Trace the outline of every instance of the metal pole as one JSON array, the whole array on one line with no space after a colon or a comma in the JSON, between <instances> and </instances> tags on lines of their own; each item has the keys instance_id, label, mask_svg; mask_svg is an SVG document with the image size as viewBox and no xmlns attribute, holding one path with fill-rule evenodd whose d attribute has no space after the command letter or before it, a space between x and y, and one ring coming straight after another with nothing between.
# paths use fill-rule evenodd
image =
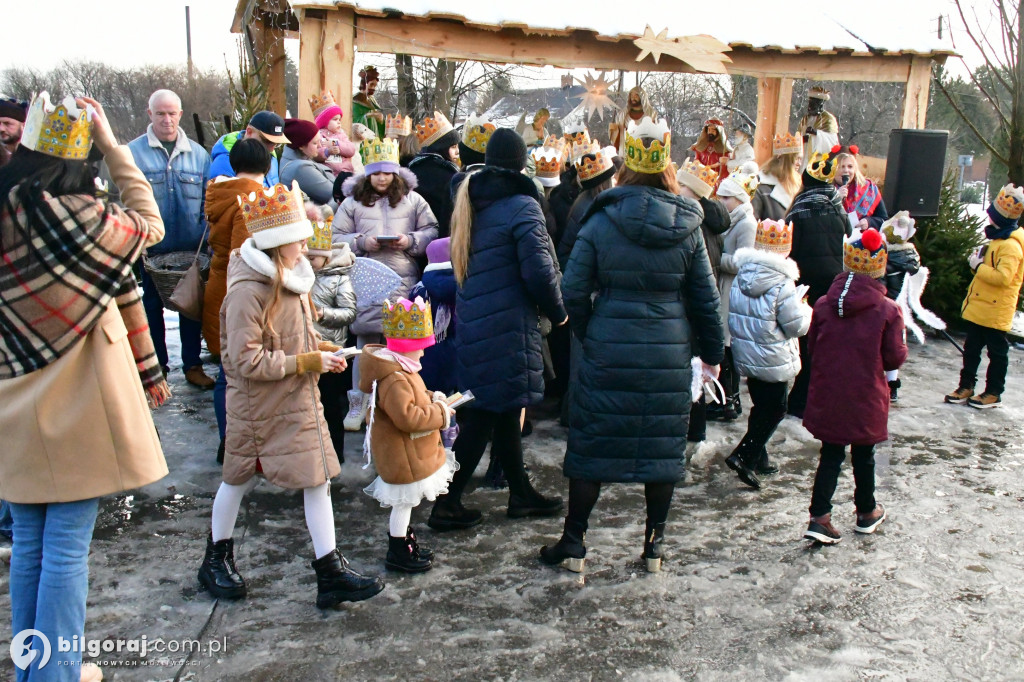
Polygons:
<instances>
[{"instance_id":1,"label":"metal pole","mask_svg":"<svg viewBox=\"0 0 1024 682\"><path fill-rule=\"evenodd\" d=\"M191 39L190 24L190 7L185 5L186 34L187 44L187 62L188 76L190 83L193 81L193 65Z\"/></svg>"}]
</instances>

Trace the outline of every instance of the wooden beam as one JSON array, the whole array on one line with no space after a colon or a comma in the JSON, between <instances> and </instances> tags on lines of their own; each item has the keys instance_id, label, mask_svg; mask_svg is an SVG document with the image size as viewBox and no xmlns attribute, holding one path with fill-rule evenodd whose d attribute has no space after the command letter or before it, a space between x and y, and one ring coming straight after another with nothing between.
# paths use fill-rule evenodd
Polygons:
<instances>
[{"instance_id":1,"label":"wooden beam","mask_svg":"<svg viewBox=\"0 0 1024 682\"><path fill-rule=\"evenodd\" d=\"M776 107L775 132L780 133L789 131L794 79L785 77L780 79L779 95Z\"/></svg>"},{"instance_id":2,"label":"wooden beam","mask_svg":"<svg viewBox=\"0 0 1024 682\"><path fill-rule=\"evenodd\" d=\"M354 41L353 34L354 12L350 7L328 12L306 10L301 23L299 85L299 112L295 115L312 120L312 112L307 101L311 94L329 90L333 92L337 103L344 113L343 124L349 130L351 125L351 101L353 90Z\"/></svg>"},{"instance_id":3,"label":"wooden beam","mask_svg":"<svg viewBox=\"0 0 1024 682\"><path fill-rule=\"evenodd\" d=\"M753 147L758 165L762 165L771 158L773 138L776 132L778 113L782 83L782 78L759 78L758 83L758 100L756 124Z\"/></svg>"},{"instance_id":4,"label":"wooden beam","mask_svg":"<svg viewBox=\"0 0 1024 682\"><path fill-rule=\"evenodd\" d=\"M908 128L921 129L925 127L929 98L931 75L931 60L927 58L914 57L911 63L910 72L907 79L901 121L901 128Z\"/></svg>"},{"instance_id":5,"label":"wooden beam","mask_svg":"<svg viewBox=\"0 0 1024 682\"><path fill-rule=\"evenodd\" d=\"M249 28L254 44L254 51L258 60L268 71L267 81L268 85L268 109L284 116L287 109L287 98L285 76L286 57L284 47L284 31L278 27L276 15L256 14Z\"/></svg>"}]
</instances>

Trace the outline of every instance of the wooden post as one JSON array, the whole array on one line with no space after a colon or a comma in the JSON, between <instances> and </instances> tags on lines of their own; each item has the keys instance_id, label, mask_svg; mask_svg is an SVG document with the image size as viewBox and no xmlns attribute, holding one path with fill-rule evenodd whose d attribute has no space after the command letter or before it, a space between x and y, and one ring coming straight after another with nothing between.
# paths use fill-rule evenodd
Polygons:
<instances>
[{"instance_id":1,"label":"wooden post","mask_svg":"<svg viewBox=\"0 0 1024 682\"><path fill-rule=\"evenodd\" d=\"M921 129L925 127L929 98L932 60L926 57L914 57L911 62L909 73L906 83L905 95L902 112L901 127L906 128Z\"/></svg>"},{"instance_id":2,"label":"wooden post","mask_svg":"<svg viewBox=\"0 0 1024 682\"><path fill-rule=\"evenodd\" d=\"M343 112L343 125L350 130L352 113L351 100L353 92L354 36L355 13L350 7L334 10L306 10L301 22L299 78L299 111L294 115L311 120L312 112L308 103L309 96L330 89L333 93L337 103Z\"/></svg>"},{"instance_id":3,"label":"wooden post","mask_svg":"<svg viewBox=\"0 0 1024 682\"><path fill-rule=\"evenodd\" d=\"M782 85L782 78L759 78L758 83L758 100L756 124L754 143L755 158L759 166L771 158L773 138L776 132ZM792 85L790 80L790 96L792 91Z\"/></svg>"},{"instance_id":4,"label":"wooden post","mask_svg":"<svg viewBox=\"0 0 1024 682\"><path fill-rule=\"evenodd\" d=\"M287 109L287 99L285 77L285 67L286 59L284 47L284 31L275 24L276 15L258 11L248 29L253 39L254 52L258 61L267 69L268 101L268 109L284 117Z\"/></svg>"}]
</instances>

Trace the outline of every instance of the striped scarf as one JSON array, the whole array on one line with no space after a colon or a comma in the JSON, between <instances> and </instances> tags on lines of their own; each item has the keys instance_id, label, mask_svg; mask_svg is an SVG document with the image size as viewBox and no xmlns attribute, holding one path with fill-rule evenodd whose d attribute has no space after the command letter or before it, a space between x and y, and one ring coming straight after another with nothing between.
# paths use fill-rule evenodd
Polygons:
<instances>
[{"instance_id":1,"label":"striped scarf","mask_svg":"<svg viewBox=\"0 0 1024 682\"><path fill-rule=\"evenodd\" d=\"M148 390L163 382L144 310L131 269L145 247L148 231L140 215L85 195L52 196L44 194L44 201L30 207L21 205L15 187L10 194L13 217L5 206L0 212L0 340L0 379L22 376L55 362L90 332L112 301L117 305L128 332L128 337L142 384ZM34 212L46 227L40 230L29 229L29 212Z\"/></svg>"}]
</instances>

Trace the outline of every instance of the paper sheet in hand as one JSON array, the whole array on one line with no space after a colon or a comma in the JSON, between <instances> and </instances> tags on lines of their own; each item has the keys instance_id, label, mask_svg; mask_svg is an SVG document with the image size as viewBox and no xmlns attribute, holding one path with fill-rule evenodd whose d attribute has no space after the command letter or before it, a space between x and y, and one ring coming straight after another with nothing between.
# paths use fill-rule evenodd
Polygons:
<instances>
[{"instance_id":1,"label":"paper sheet in hand","mask_svg":"<svg viewBox=\"0 0 1024 682\"><path fill-rule=\"evenodd\" d=\"M454 409L456 409L474 400L475 398L471 391L467 391L463 393L456 393L448 397L447 402L448 406Z\"/></svg>"},{"instance_id":2,"label":"paper sheet in hand","mask_svg":"<svg viewBox=\"0 0 1024 682\"><path fill-rule=\"evenodd\" d=\"M351 282L357 298L357 305L361 308L382 304L394 290L400 286L402 281L400 276L385 265L371 258L357 257L351 275Z\"/></svg>"},{"instance_id":3,"label":"paper sheet in hand","mask_svg":"<svg viewBox=\"0 0 1024 682\"><path fill-rule=\"evenodd\" d=\"M357 355L361 354L362 350L356 347L349 347L347 348L342 348L338 350L333 352L333 355L345 358L347 359Z\"/></svg>"}]
</instances>

